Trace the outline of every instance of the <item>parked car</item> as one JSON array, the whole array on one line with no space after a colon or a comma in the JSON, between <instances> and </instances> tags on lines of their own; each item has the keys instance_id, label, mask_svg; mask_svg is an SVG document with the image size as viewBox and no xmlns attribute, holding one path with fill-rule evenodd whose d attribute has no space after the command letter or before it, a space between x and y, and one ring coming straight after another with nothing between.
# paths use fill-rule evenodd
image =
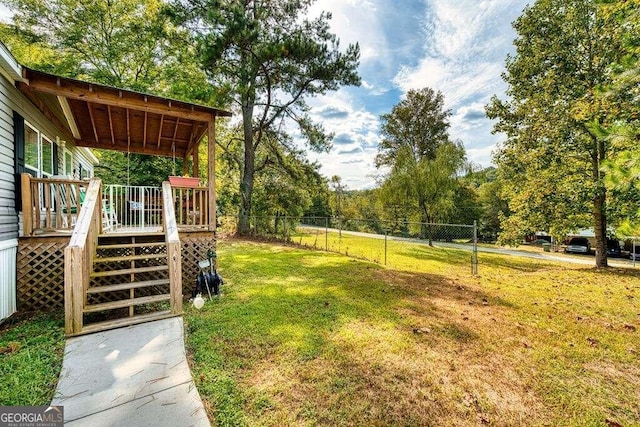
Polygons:
<instances>
[{"instance_id":1,"label":"parked car","mask_svg":"<svg viewBox=\"0 0 640 427\"><path fill-rule=\"evenodd\" d=\"M629 258L632 260L640 260L640 245L636 245L635 248L635 254L633 246L632 249L630 251Z\"/></svg>"},{"instance_id":2,"label":"parked car","mask_svg":"<svg viewBox=\"0 0 640 427\"><path fill-rule=\"evenodd\" d=\"M567 253L590 254L591 246L588 239L583 237L573 237L569 242L565 250L566 254Z\"/></svg>"},{"instance_id":3,"label":"parked car","mask_svg":"<svg viewBox=\"0 0 640 427\"><path fill-rule=\"evenodd\" d=\"M608 238L607 241L607 256L610 257L621 257L622 253L622 251L621 246L619 241L615 239Z\"/></svg>"}]
</instances>

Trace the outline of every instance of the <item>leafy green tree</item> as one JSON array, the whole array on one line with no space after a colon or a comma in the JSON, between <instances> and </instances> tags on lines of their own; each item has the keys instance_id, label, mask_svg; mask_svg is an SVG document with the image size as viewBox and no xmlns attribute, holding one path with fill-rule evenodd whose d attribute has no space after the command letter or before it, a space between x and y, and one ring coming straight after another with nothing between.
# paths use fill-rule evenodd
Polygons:
<instances>
[{"instance_id":1,"label":"leafy green tree","mask_svg":"<svg viewBox=\"0 0 640 427\"><path fill-rule=\"evenodd\" d=\"M605 127L598 123L593 124L592 131L607 140L608 144L621 148L603 166L606 176L605 184L610 192L617 193L622 207L617 216L618 233L625 236L640 236L640 210L637 206L638 194L640 190L640 156L637 146L640 135L640 40L640 0L602 2L602 11L618 23L617 30L626 52L618 62L613 64L610 68L613 75L611 83L600 90L598 95L613 102L620 102L621 99L631 105L613 126Z\"/></svg>"},{"instance_id":2,"label":"leafy green tree","mask_svg":"<svg viewBox=\"0 0 640 427\"><path fill-rule=\"evenodd\" d=\"M35 0L1 0L14 12L13 22L17 30L25 34L32 34L34 42L54 50L69 64L74 66L63 70L68 76L86 78L94 81L119 87L138 89L148 89L159 75L159 63L164 60L164 44L167 38L167 20L159 13L163 2L156 0L124 0L120 1L98 0L89 2L78 0L74 1L60 0L47 1Z\"/></svg>"},{"instance_id":3,"label":"leafy green tree","mask_svg":"<svg viewBox=\"0 0 640 427\"><path fill-rule=\"evenodd\" d=\"M242 234L248 231L248 219L251 214L256 171L260 166L256 154L261 148L270 153L269 158L279 162L281 149L291 150L290 140L282 130L285 120L296 124L311 148L317 150L326 150L330 145L330 136L325 133L322 127L309 119L305 97L321 94L337 89L341 85L357 85L360 81L356 70L359 58L359 46L350 44L343 53L340 49L338 38L329 31L329 12L312 19L305 17L313 0L255 0L251 1L229 0L178 0L173 3L173 15L177 22L191 30L199 48L202 64L210 79L218 85L229 89L235 105L241 113L243 150L240 183L241 205L239 215L238 231ZM267 135L278 136L271 139Z\"/></svg>"},{"instance_id":4,"label":"leafy green tree","mask_svg":"<svg viewBox=\"0 0 640 427\"><path fill-rule=\"evenodd\" d=\"M488 117L498 120L494 130L505 134L507 138L495 157L511 212L503 224L504 230L500 237L503 242L516 242L528 233L544 230L561 239L571 231L592 225L596 236L596 266L606 267L607 194L601 165L616 149L591 130L593 122L612 123L625 105L611 105L596 97L597 89L610 80L609 66L621 56L622 46L616 35L614 22L601 12L593 0L577 0L570 2L558 2L554 0L537 0L513 23L519 37L515 40L516 54L508 57L504 77L509 86L506 101L494 97L487 109Z\"/></svg>"},{"instance_id":5,"label":"leafy green tree","mask_svg":"<svg viewBox=\"0 0 640 427\"><path fill-rule=\"evenodd\" d=\"M137 154L129 154L121 152L109 150L94 150L94 151L100 162L95 168L96 175L102 179L104 184L114 184L140 186L161 186L162 182L166 180L168 175L174 175L173 171L179 171L182 167L182 159L176 159L175 163L171 158Z\"/></svg>"},{"instance_id":6,"label":"leafy green tree","mask_svg":"<svg viewBox=\"0 0 640 427\"><path fill-rule=\"evenodd\" d=\"M467 210L471 212L471 217L466 221L478 219L478 226L479 236L482 240L489 241L493 241L497 240L497 236L502 232L501 223L502 218L507 218L509 214L508 202L502 195L503 182L498 179L498 170L493 166L482 168L478 166L470 165L465 175L461 180L471 193L468 197L456 202L456 205L467 206Z\"/></svg>"},{"instance_id":7,"label":"leafy green tree","mask_svg":"<svg viewBox=\"0 0 640 427\"><path fill-rule=\"evenodd\" d=\"M206 75L195 60L195 48L187 42L188 34L175 28L163 12L164 2L157 0L97 0L93 1L73 0L0 0L14 11L12 24L0 26L0 36L20 62L30 67L65 76L123 88L159 94L209 104L214 103L223 96L207 83ZM156 185L175 170L181 170L181 159L175 165L170 159L133 154L129 157L124 153L96 150L102 162L95 172L108 183L129 182L133 185Z\"/></svg>"},{"instance_id":8,"label":"leafy green tree","mask_svg":"<svg viewBox=\"0 0 640 427\"><path fill-rule=\"evenodd\" d=\"M274 160L272 151L260 146L256 153L257 162L261 165L256 171L252 217L261 218L261 228L271 224L272 218L300 217L311 209L315 200L328 200L328 187L325 179L318 173L319 165L308 161L301 150L277 150L278 158ZM242 169L242 131L241 126L222 129L217 138L219 144L225 147L218 158L220 171L217 176L218 202L222 215L237 215L241 195L236 184Z\"/></svg>"},{"instance_id":9,"label":"leafy green tree","mask_svg":"<svg viewBox=\"0 0 640 427\"><path fill-rule=\"evenodd\" d=\"M376 162L376 167L389 167L390 170L383 183L383 194L387 195L387 202L393 204L412 203L420 213L420 222L429 223L446 218L452 213L454 206L454 192L457 186L456 177L465 162L465 153L461 142L450 142L447 130L449 126L448 119L450 112L443 109L444 95L429 88L418 90L410 90L404 99L393 108L391 113L382 116L382 132L383 138L379 146ZM429 228L425 224L422 231L423 237L427 236L432 245L432 235Z\"/></svg>"}]
</instances>

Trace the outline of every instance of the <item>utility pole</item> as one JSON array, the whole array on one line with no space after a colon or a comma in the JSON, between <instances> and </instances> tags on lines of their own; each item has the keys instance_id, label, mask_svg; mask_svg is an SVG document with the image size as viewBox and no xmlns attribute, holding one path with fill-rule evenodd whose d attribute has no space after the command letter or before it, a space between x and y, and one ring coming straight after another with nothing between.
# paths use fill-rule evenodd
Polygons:
<instances>
[{"instance_id":1,"label":"utility pole","mask_svg":"<svg viewBox=\"0 0 640 427\"><path fill-rule=\"evenodd\" d=\"M347 189L346 185L343 185L342 182L341 177L337 175L331 176L331 185L336 193L337 207L337 215L339 223L339 237L341 238L342 221L341 216L341 195L343 191Z\"/></svg>"}]
</instances>

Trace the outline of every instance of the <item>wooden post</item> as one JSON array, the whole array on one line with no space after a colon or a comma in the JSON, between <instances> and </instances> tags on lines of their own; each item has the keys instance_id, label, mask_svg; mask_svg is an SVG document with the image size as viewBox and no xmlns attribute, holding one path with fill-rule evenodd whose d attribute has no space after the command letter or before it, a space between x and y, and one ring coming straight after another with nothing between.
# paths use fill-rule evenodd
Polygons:
<instances>
[{"instance_id":1,"label":"wooden post","mask_svg":"<svg viewBox=\"0 0 640 427\"><path fill-rule=\"evenodd\" d=\"M167 248L167 261L169 270L171 315L177 315L182 314L182 277L181 264L182 260L181 253L181 242L180 242L173 201L173 196L171 186L168 182L163 182L162 186L163 198L163 213L165 232L165 237Z\"/></svg>"},{"instance_id":2,"label":"wooden post","mask_svg":"<svg viewBox=\"0 0 640 427\"><path fill-rule=\"evenodd\" d=\"M186 176L187 175L188 167L188 154L185 154L184 158L183 156L182 169L182 176ZM175 169L175 164L174 167Z\"/></svg>"},{"instance_id":3,"label":"wooden post","mask_svg":"<svg viewBox=\"0 0 640 427\"><path fill-rule=\"evenodd\" d=\"M209 201L208 205L209 217L209 231L216 231L216 202L215 179L215 163L216 159L215 152L215 115L212 115L212 119L209 123L208 136L208 156L207 160L208 166L208 179Z\"/></svg>"},{"instance_id":4,"label":"wooden post","mask_svg":"<svg viewBox=\"0 0 640 427\"><path fill-rule=\"evenodd\" d=\"M65 308L65 335L74 335L81 332L83 323L84 277L86 270L83 247L66 247L64 261L65 278L64 282L65 294L64 302Z\"/></svg>"},{"instance_id":5,"label":"wooden post","mask_svg":"<svg viewBox=\"0 0 640 427\"><path fill-rule=\"evenodd\" d=\"M23 232L25 236L30 236L33 232L33 203L30 178L32 177L27 173L23 173L21 176L21 193L22 201L23 223Z\"/></svg>"},{"instance_id":6,"label":"wooden post","mask_svg":"<svg viewBox=\"0 0 640 427\"><path fill-rule=\"evenodd\" d=\"M193 155L193 172L192 176L195 177L199 177L199 147L197 143L193 150L192 157Z\"/></svg>"},{"instance_id":7,"label":"wooden post","mask_svg":"<svg viewBox=\"0 0 640 427\"><path fill-rule=\"evenodd\" d=\"M86 294L89 284L91 271L93 267L92 262L101 220L100 212L101 202L101 179L92 178L86 193L85 202L78 215L77 224L66 248L64 254L64 267L65 275L64 279L65 301L65 334L72 335L82 333L83 323L83 311L86 304Z\"/></svg>"}]
</instances>

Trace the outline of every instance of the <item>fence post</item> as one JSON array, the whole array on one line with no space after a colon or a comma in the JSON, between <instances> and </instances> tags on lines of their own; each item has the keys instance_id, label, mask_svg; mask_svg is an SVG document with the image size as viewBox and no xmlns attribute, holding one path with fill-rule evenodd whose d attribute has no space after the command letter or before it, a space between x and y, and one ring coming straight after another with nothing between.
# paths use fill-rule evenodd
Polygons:
<instances>
[{"instance_id":1,"label":"fence post","mask_svg":"<svg viewBox=\"0 0 640 427\"><path fill-rule=\"evenodd\" d=\"M477 220L474 220L473 229L473 245L472 266L472 274L477 276L478 272L478 256L477 235Z\"/></svg>"},{"instance_id":2,"label":"fence post","mask_svg":"<svg viewBox=\"0 0 640 427\"><path fill-rule=\"evenodd\" d=\"M387 242L388 232L389 231L385 230L384 248L384 264L386 267L387 263Z\"/></svg>"},{"instance_id":3,"label":"fence post","mask_svg":"<svg viewBox=\"0 0 640 427\"><path fill-rule=\"evenodd\" d=\"M329 252L328 251L328 234L329 222L329 218L327 217L325 217L325 251Z\"/></svg>"}]
</instances>

